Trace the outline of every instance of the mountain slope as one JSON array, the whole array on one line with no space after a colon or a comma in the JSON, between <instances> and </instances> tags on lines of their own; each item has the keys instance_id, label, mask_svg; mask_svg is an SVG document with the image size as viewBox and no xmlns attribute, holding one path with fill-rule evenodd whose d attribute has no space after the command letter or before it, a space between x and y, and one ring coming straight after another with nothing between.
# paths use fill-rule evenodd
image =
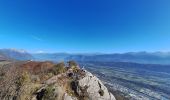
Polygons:
<instances>
[{"instance_id":1,"label":"mountain slope","mask_svg":"<svg viewBox=\"0 0 170 100\"><path fill-rule=\"evenodd\" d=\"M7 58L5 59L9 59L22 60L29 60L34 59L33 56L24 50L10 49L0 49L0 54L4 56L3 57Z\"/></svg>"},{"instance_id":2,"label":"mountain slope","mask_svg":"<svg viewBox=\"0 0 170 100\"><path fill-rule=\"evenodd\" d=\"M9 58L5 56L5 55L0 53L0 61L9 60Z\"/></svg>"}]
</instances>

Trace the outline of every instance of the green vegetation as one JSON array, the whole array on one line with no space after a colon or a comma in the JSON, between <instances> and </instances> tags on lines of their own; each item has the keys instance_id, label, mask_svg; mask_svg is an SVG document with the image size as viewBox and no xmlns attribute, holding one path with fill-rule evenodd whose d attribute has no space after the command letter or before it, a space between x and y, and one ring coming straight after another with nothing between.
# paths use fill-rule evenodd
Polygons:
<instances>
[{"instance_id":1,"label":"green vegetation","mask_svg":"<svg viewBox=\"0 0 170 100\"><path fill-rule=\"evenodd\" d=\"M22 86L27 83L31 82L30 76L28 72L22 72L21 76L17 78L19 79L16 81L16 83L18 86Z\"/></svg>"},{"instance_id":2,"label":"green vegetation","mask_svg":"<svg viewBox=\"0 0 170 100\"><path fill-rule=\"evenodd\" d=\"M73 69L73 72L76 72L74 73L78 72L79 68L78 69L78 64L74 61L68 61L69 68Z\"/></svg>"},{"instance_id":3,"label":"green vegetation","mask_svg":"<svg viewBox=\"0 0 170 100\"><path fill-rule=\"evenodd\" d=\"M46 87L44 96L43 97L44 100L55 100L55 93L54 95L55 88L54 90L53 85L48 85L50 86Z\"/></svg>"},{"instance_id":4,"label":"green vegetation","mask_svg":"<svg viewBox=\"0 0 170 100\"><path fill-rule=\"evenodd\" d=\"M69 67L74 67L72 66L76 67L79 65L74 61L68 61Z\"/></svg>"},{"instance_id":5,"label":"green vegetation","mask_svg":"<svg viewBox=\"0 0 170 100\"><path fill-rule=\"evenodd\" d=\"M55 65L54 66L52 70L53 74L56 75L62 73L64 73L66 70L64 62L60 62L62 63L59 63Z\"/></svg>"}]
</instances>

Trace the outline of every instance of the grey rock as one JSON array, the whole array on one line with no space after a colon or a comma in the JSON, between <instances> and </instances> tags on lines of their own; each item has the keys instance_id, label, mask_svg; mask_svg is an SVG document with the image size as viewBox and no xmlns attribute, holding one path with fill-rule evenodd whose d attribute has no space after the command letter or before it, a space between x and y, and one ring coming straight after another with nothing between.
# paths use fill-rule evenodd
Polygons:
<instances>
[{"instance_id":1,"label":"grey rock","mask_svg":"<svg viewBox=\"0 0 170 100\"><path fill-rule=\"evenodd\" d=\"M86 71L86 75L83 77L85 78L83 78L78 81L79 82L79 86L82 87L87 87L87 92L89 99L90 100L116 100L115 98L108 90L98 78L90 73L91 72ZM80 94L80 91L79 92ZM100 93L101 92L103 93Z\"/></svg>"}]
</instances>

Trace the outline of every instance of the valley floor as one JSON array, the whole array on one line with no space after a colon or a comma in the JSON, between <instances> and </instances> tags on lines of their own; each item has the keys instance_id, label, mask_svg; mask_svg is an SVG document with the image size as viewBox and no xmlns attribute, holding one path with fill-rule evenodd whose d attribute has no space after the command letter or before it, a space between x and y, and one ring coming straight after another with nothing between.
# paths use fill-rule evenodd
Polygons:
<instances>
[{"instance_id":1,"label":"valley floor","mask_svg":"<svg viewBox=\"0 0 170 100\"><path fill-rule=\"evenodd\" d=\"M142 65L144 68L138 68L142 66L130 67L125 67L124 65L120 65L121 63L116 64L111 62L110 63L92 62L81 62L82 66L85 66L86 69L92 72L98 77L105 82L105 85L113 92L111 93L117 94L117 96L118 98L122 96L127 99L138 100L170 100L170 86L169 88L170 82L170 74L166 72L159 71L155 71L147 69L146 70L145 65ZM120 98L120 100L125 100L121 98Z\"/></svg>"}]
</instances>

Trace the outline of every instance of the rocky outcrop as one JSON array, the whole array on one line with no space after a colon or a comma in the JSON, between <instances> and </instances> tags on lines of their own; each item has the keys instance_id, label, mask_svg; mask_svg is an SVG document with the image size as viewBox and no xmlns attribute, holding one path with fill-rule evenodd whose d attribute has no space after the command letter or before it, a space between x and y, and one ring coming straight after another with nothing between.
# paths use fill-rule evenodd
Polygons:
<instances>
[{"instance_id":1,"label":"rocky outcrop","mask_svg":"<svg viewBox=\"0 0 170 100\"><path fill-rule=\"evenodd\" d=\"M78 81L80 89L81 90L77 92L80 94L84 91L81 91L84 89L87 94L89 100L115 100L115 98L107 89L99 79L95 76L90 73L91 72L86 71L86 73L84 77L85 78L83 78L79 80Z\"/></svg>"},{"instance_id":2,"label":"rocky outcrop","mask_svg":"<svg viewBox=\"0 0 170 100\"><path fill-rule=\"evenodd\" d=\"M44 90L45 90L47 94L56 98L58 98L54 100L115 100L116 100L114 96L108 90L98 78L89 72L85 70L83 76L80 77L80 76L76 74L77 77L72 79L73 80L69 82L71 83L66 85L70 85L71 89L73 92L72 94L69 94L67 90L65 88L65 84L69 81L66 77L67 75L66 73L60 74L51 78L45 82L45 86L38 91L38 94L41 96ZM62 78L62 83L61 81ZM52 90L54 91L49 91ZM62 98L63 96L63 99Z\"/></svg>"}]
</instances>

